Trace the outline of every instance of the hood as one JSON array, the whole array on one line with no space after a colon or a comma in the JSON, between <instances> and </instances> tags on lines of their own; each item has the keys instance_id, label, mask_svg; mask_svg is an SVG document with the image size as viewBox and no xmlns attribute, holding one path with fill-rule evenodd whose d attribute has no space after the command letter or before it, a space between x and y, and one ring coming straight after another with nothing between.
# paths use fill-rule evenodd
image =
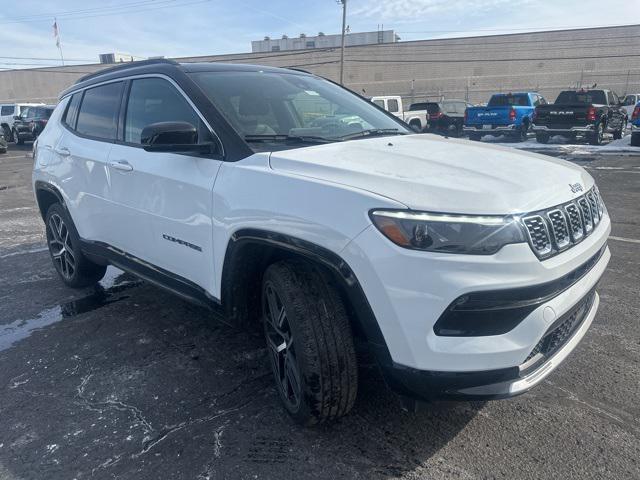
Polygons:
<instances>
[{"instance_id":1,"label":"hood","mask_svg":"<svg viewBox=\"0 0 640 480\"><path fill-rule=\"evenodd\" d=\"M271 153L270 166L277 171L306 176L371 192L393 199L412 209L436 212L482 214L524 213L556 205L578 197L593 185L593 179L585 170L566 161L505 147L423 134L416 135L381 137L320 145ZM583 192L577 191L576 182L581 185Z\"/></svg>"}]
</instances>

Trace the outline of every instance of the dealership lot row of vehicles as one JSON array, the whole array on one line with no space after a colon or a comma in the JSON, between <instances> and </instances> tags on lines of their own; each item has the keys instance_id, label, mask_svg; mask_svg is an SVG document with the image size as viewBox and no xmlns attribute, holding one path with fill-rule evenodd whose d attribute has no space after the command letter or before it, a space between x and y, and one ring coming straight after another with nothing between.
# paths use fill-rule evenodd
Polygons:
<instances>
[{"instance_id":1,"label":"dealership lot row of vehicles","mask_svg":"<svg viewBox=\"0 0 640 480\"><path fill-rule=\"evenodd\" d=\"M455 137L467 136L472 140L479 141L484 136L505 136L516 141L525 141L532 132L539 143L548 143L553 136L561 136L570 141L581 139L600 146L606 133L612 134L613 140L622 138L629 123L632 127L631 146L640 146L640 134L638 130L638 106L640 102L640 94L628 94L620 100L613 91L601 89L584 89L579 91L569 90L561 92L553 104L549 104L543 96L536 92L509 93L492 95L486 106L476 106L464 100L446 99L436 102L413 103L405 111L401 96L378 96L370 98L372 102L404 121L416 132L435 133ZM55 106L42 104L0 104L0 153L6 152L6 143L12 141L18 144L35 140L46 124Z\"/></svg>"},{"instance_id":2,"label":"dealership lot row of vehicles","mask_svg":"<svg viewBox=\"0 0 640 480\"><path fill-rule=\"evenodd\" d=\"M594 145L600 145L606 134L611 134L614 140L622 138L630 121L636 121L638 116L635 106L640 104L640 94L630 94L619 100L614 91L602 89L563 90L552 105L538 92L523 92L492 95L486 106L474 106L462 100L447 100L412 104L407 111L403 110L401 99L396 96L372 97L373 102L407 122L416 131L432 132L458 137L465 134L472 140L479 140L485 135L506 136L517 141L525 141L532 132L539 143L546 143L554 136L561 136L571 141L582 139ZM637 135L632 137L632 145L638 146L639 140Z\"/></svg>"}]
</instances>

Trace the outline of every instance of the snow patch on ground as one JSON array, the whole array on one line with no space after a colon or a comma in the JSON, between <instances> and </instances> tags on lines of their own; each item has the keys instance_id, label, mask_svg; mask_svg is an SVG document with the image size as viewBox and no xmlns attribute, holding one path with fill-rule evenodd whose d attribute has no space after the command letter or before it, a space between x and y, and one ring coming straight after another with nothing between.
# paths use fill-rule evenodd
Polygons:
<instances>
[{"instance_id":1,"label":"snow patch on ground","mask_svg":"<svg viewBox=\"0 0 640 480\"><path fill-rule=\"evenodd\" d=\"M576 156L581 155L587 155L600 154L604 155L613 154L633 154L640 155L640 147L632 147L630 144L630 135L626 135L622 139L616 140L612 140L608 143L598 146L589 144L585 142L575 143L570 143L564 138L559 136L555 136L550 139L548 144L542 144L537 142L534 138L530 138L526 141L520 143L510 142L503 136L498 137L486 136L482 137L482 142L526 150L536 151L541 153L550 152Z\"/></svg>"}]
</instances>

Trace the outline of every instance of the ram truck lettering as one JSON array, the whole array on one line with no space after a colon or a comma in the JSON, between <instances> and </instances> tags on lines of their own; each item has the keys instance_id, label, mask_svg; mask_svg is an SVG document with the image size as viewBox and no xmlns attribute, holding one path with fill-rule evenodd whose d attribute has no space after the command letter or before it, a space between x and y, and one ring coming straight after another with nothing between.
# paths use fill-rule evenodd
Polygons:
<instances>
[{"instance_id":1,"label":"ram truck lettering","mask_svg":"<svg viewBox=\"0 0 640 480\"><path fill-rule=\"evenodd\" d=\"M150 60L113 67L85 77L60 95L60 101L34 146L33 185L54 267L65 285L78 288L97 283L111 264L223 314L225 322L239 326L255 325L262 330L277 392L284 407L295 420L307 426L339 418L352 410L358 391L358 350L369 351L390 387L409 405L417 399L498 399L524 393L547 379L586 335L600 305L596 287L611 256L607 244L611 221L595 182L584 168L559 159L441 136L415 134L405 123L341 86L306 72L260 66Z\"/></svg>"}]
</instances>

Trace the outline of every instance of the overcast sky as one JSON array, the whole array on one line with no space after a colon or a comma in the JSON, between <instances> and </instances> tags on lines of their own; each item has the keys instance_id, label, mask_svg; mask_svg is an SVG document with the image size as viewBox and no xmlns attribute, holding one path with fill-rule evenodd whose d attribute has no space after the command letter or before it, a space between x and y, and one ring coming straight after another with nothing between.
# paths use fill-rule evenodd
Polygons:
<instances>
[{"instance_id":1,"label":"overcast sky","mask_svg":"<svg viewBox=\"0 0 640 480\"><path fill-rule=\"evenodd\" d=\"M168 57L247 52L251 50L250 42L268 36L326 33L339 33L341 21L341 6L334 0L101 0L58 0L51 2L21 0L10 2L12 8L3 8L0 14L0 43L3 47L0 68L26 68L29 63L50 65L60 63L53 60L32 60L23 57L59 59L52 29L53 19L57 16L64 57L94 62L100 53L121 52L145 57L163 55ZM393 29L405 40L455 36L518 32L528 29L545 29L640 23L640 0L477 0L348 0L348 23L352 32L376 30L380 23L387 29Z\"/></svg>"}]
</instances>

